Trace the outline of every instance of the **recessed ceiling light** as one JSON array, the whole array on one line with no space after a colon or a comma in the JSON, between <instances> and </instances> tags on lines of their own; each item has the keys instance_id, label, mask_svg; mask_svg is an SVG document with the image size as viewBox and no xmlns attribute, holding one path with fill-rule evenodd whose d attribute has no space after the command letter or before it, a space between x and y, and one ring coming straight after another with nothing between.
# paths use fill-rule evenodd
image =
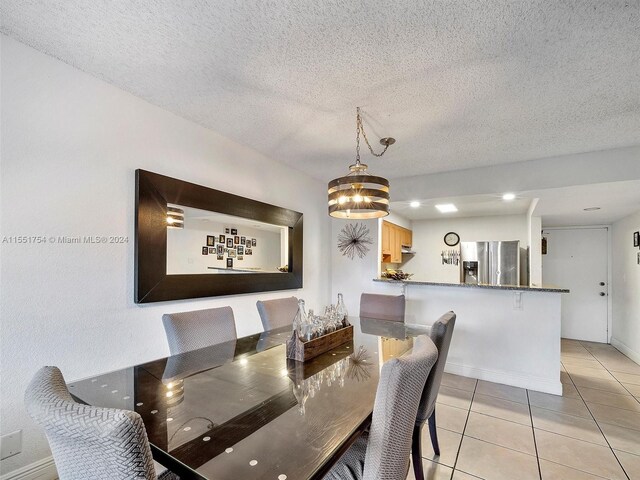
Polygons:
<instances>
[{"instance_id":1,"label":"recessed ceiling light","mask_svg":"<svg viewBox=\"0 0 640 480\"><path fill-rule=\"evenodd\" d=\"M587 207L589 208L585 208L582 210L587 211L596 211L601 209L601 207Z\"/></svg>"},{"instance_id":2,"label":"recessed ceiling light","mask_svg":"<svg viewBox=\"0 0 640 480\"><path fill-rule=\"evenodd\" d=\"M434 206L442 213L449 213L456 212L458 211L457 207L453 204L440 204Z\"/></svg>"},{"instance_id":3,"label":"recessed ceiling light","mask_svg":"<svg viewBox=\"0 0 640 480\"><path fill-rule=\"evenodd\" d=\"M505 193L504 195L503 193L502 199L506 201L511 201L515 199L516 197L517 196L513 193Z\"/></svg>"},{"instance_id":4,"label":"recessed ceiling light","mask_svg":"<svg viewBox=\"0 0 640 480\"><path fill-rule=\"evenodd\" d=\"M418 208L421 205L419 201L411 201L410 203L410 207L414 208Z\"/></svg>"}]
</instances>

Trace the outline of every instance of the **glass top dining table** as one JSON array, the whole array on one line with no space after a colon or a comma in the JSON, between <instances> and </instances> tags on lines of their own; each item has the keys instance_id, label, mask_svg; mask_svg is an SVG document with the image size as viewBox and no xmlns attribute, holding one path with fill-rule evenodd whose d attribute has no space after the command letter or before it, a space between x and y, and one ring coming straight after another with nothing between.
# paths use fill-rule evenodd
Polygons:
<instances>
[{"instance_id":1,"label":"glass top dining table","mask_svg":"<svg viewBox=\"0 0 640 480\"><path fill-rule=\"evenodd\" d=\"M414 336L428 332L424 328L407 326L402 323L349 317L355 331L353 340L304 363L286 359L285 341L291 336L291 327L280 328L217 345L169 357L71 383L68 388L77 400L91 405L134 410L142 416L155 460L185 479L229 480L248 479L314 479L322 477L368 424L372 413L380 367L386 360L401 355L412 348Z\"/></svg>"}]
</instances>

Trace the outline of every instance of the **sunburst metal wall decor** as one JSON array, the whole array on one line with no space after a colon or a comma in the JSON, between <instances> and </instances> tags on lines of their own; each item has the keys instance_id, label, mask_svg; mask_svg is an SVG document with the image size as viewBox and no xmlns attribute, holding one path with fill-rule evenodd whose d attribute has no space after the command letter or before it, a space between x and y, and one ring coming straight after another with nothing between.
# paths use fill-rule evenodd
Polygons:
<instances>
[{"instance_id":1,"label":"sunburst metal wall decor","mask_svg":"<svg viewBox=\"0 0 640 480\"><path fill-rule=\"evenodd\" d=\"M357 254L359 258L364 258L370 249L369 245L374 244L370 236L370 229L364 224L355 223L357 224L347 224L341 231L338 237L338 247L342 254L354 260L355 254Z\"/></svg>"}]
</instances>

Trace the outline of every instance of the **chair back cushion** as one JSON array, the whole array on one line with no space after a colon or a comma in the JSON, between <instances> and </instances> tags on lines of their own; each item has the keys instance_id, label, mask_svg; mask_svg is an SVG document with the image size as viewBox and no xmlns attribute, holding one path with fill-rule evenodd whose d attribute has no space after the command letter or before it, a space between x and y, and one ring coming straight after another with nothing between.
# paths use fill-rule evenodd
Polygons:
<instances>
[{"instance_id":1,"label":"chair back cushion","mask_svg":"<svg viewBox=\"0 0 640 480\"><path fill-rule=\"evenodd\" d=\"M426 334L415 339L412 355L392 359L385 363L382 368L376 395L371 426L364 464L364 480L404 480L407 474L414 421L427 377L438 356L436 347Z\"/></svg>"},{"instance_id":2,"label":"chair back cushion","mask_svg":"<svg viewBox=\"0 0 640 480\"><path fill-rule=\"evenodd\" d=\"M52 451L59 478L65 480L107 479L112 480L156 480L154 464L142 418L135 412L124 410L93 407L75 402L70 395L59 368L48 366L39 370L30 383L26 391L25 400L27 411L37 424L44 428Z\"/></svg>"},{"instance_id":3,"label":"chair back cushion","mask_svg":"<svg viewBox=\"0 0 640 480\"><path fill-rule=\"evenodd\" d=\"M455 324L456 316L454 312L450 311L440 317L432 326L430 332L430 338L436 346L439 353L437 361L430 373L426 383L420 404L417 420L418 423L423 423L430 417L434 409L446 363L449 348Z\"/></svg>"},{"instance_id":4,"label":"chair back cushion","mask_svg":"<svg viewBox=\"0 0 640 480\"><path fill-rule=\"evenodd\" d=\"M393 321L404 322L405 312L405 295L398 296L362 293L360 303L360 317L367 318L372 318Z\"/></svg>"},{"instance_id":5,"label":"chair back cushion","mask_svg":"<svg viewBox=\"0 0 640 480\"><path fill-rule=\"evenodd\" d=\"M236 340L237 336L233 311L229 306L224 307L185 312L166 314L162 317L170 349L171 355L179 354L188 351L194 350L229 341Z\"/></svg>"},{"instance_id":6,"label":"chair back cushion","mask_svg":"<svg viewBox=\"0 0 640 480\"><path fill-rule=\"evenodd\" d=\"M257 301L256 305L265 331L285 326L292 326L294 318L298 309L298 299L292 295L292 297L276 299L275 300Z\"/></svg>"}]
</instances>

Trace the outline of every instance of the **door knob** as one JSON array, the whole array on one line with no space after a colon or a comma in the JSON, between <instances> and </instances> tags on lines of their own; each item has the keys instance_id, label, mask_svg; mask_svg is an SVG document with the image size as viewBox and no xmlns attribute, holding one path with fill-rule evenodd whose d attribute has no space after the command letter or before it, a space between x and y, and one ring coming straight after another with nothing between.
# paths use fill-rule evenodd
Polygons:
<instances>
[{"instance_id":1,"label":"door knob","mask_svg":"<svg viewBox=\"0 0 640 480\"><path fill-rule=\"evenodd\" d=\"M601 296L605 296L606 295L605 292L599 292L600 297Z\"/></svg>"},{"instance_id":2,"label":"door knob","mask_svg":"<svg viewBox=\"0 0 640 480\"><path fill-rule=\"evenodd\" d=\"M600 282L599 285L601 286L605 286L605 282Z\"/></svg>"}]
</instances>

